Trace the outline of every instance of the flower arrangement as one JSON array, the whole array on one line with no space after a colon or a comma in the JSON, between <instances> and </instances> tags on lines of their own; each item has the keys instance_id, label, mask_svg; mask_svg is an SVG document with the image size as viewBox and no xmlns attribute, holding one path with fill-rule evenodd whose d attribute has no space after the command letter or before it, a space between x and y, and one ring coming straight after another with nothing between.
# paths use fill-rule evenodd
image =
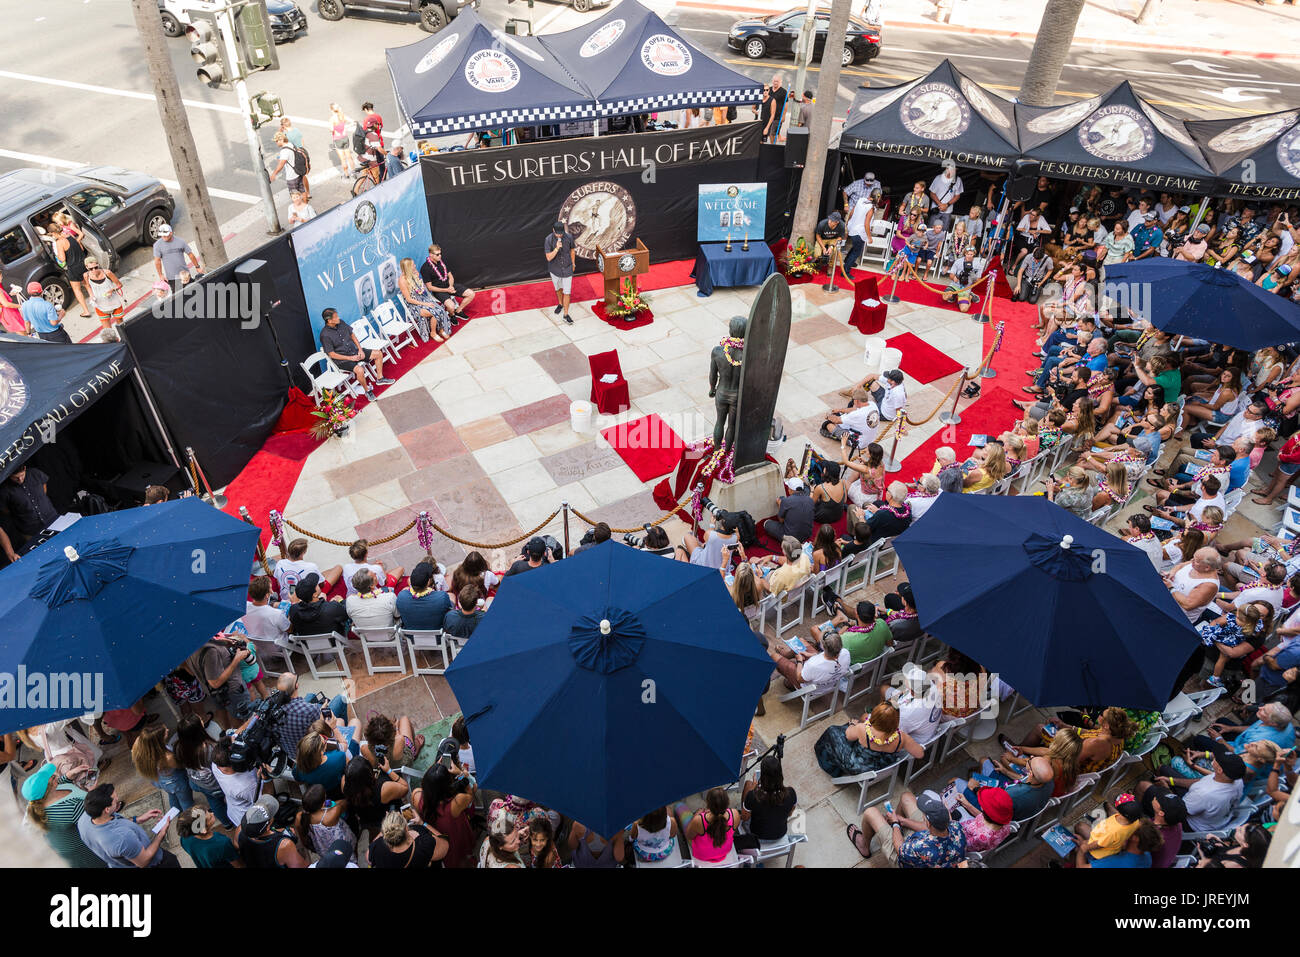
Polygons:
<instances>
[{"instance_id":1,"label":"flower arrangement","mask_svg":"<svg viewBox=\"0 0 1300 957\"><path fill-rule=\"evenodd\" d=\"M812 275L815 271L812 254L805 240L801 237L795 245L788 250L785 263L785 271L787 276L794 277L808 275Z\"/></svg>"},{"instance_id":2,"label":"flower arrangement","mask_svg":"<svg viewBox=\"0 0 1300 957\"><path fill-rule=\"evenodd\" d=\"M324 440L333 435L342 435L349 427L349 422L357 413L352 397L332 392L326 391L322 400L310 413L319 420L311 427L311 433L316 439Z\"/></svg>"},{"instance_id":3,"label":"flower arrangement","mask_svg":"<svg viewBox=\"0 0 1300 957\"><path fill-rule=\"evenodd\" d=\"M620 291L614 302L608 309L608 316L615 318L633 318L636 314L649 309L649 304L641 295L633 279L624 279L620 285Z\"/></svg>"}]
</instances>

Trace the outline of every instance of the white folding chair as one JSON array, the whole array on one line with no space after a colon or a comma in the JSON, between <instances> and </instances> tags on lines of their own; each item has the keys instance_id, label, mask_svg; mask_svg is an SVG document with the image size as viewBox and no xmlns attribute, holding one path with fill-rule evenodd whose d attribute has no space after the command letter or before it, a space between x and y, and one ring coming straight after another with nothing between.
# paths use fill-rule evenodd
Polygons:
<instances>
[{"instance_id":1,"label":"white folding chair","mask_svg":"<svg viewBox=\"0 0 1300 957\"><path fill-rule=\"evenodd\" d=\"M778 596L773 594L768 594L761 599L759 603L756 618L757 625L753 628L758 634L762 635L765 633L766 621L771 612L772 614L778 600Z\"/></svg>"},{"instance_id":2,"label":"white folding chair","mask_svg":"<svg viewBox=\"0 0 1300 957\"><path fill-rule=\"evenodd\" d=\"M830 610L825 604L822 597L824 586L830 586L833 592L842 597L840 586L844 574L852 559L852 555L815 576L817 580L812 591L810 601L810 614L813 618L822 613L832 614Z\"/></svg>"},{"instance_id":3,"label":"white folding chair","mask_svg":"<svg viewBox=\"0 0 1300 957\"><path fill-rule=\"evenodd\" d=\"M838 786L859 785L860 791L856 812L860 816L866 807L872 806L888 799L892 796L900 772L906 764L906 760L901 759L886 768L856 775L832 778L832 783ZM870 801L867 800L867 791L880 782L888 782L887 790Z\"/></svg>"},{"instance_id":4,"label":"white folding chair","mask_svg":"<svg viewBox=\"0 0 1300 957\"><path fill-rule=\"evenodd\" d=\"M767 862L779 859L784 857L786 869L793 867L793 861L796 848L799 844L807 842L808 838L806 834L793 834L788 833L782 839L770 842L760 840L757 855L749 855L754 866L762 866Z\"/></svg>"},{"instance_id":5,"label":"white folding chair","mask_svg":"<svg viewBox=\"0 0 1300 957\"><path fill-rule=\"evenodd\" d=\"M1254 805L1244 796L1234 808L1228 820L1220 827L1212 830L1202 831L1184 831L1183 840L1188 841L1201 841L1213 835L1225 837L1237 828L1248 821L1255 811Z\"/></svg>"},{"instance_id":6,"label":"white folding chair","mask_svg":"<svg viewBox=\"0 0 1300 957\"><path fill-rule=\"evenodd\" d=\"M872 221L871 235L868 239L862 254L863 261L869 258L878 259L882 266L890 258L894 226L893 221L882 218L877 218Z\"/></svg>"},{"instance_id":7,"label":"white folding chair","mask_svg":"<svg viewBox=\"0 0 1300 957\"><path fill-rule=\"evenodd\" d=\"M1011 474L996 482L987 489L989 495L1008 495L1019 471Z\"/></svg>"},{"instance_id":8,"label":"white folding chair","mask_svg":"<svg viewBox=\"0 0 1300 957\"><path fill-rule=\"evenodd\" d=\"M1108 791L1116 784L1124 770L1132 764L1140 763L1145 756L1157 748L1166 735L1166 730L1163 726L1158 724L1149 731L1141 746L1135 752L1124 751L1109 770L1110 775L1102 791Z\"/></svg>"},{"instance_id":9,"label":"white folding chair","mask_svg":"<svg viewBox=\"0 0 1300 957\"><path fill-rule=\"evenodd\" d=\"M662 869L691 868L693 863L688 859L683 858L680 845L681 837L674 838L673 848L669 856L658 861L647 862L636 859L636 868Z\"/></svg>"},{"instance_id":10,"label":"white folding chair","mask_svg":"<svg viewBox=\"0 0 1300 957\"><path fill-rule=\"evenodd\" d=\"M825 686L810 682L793 691L782 694L779 698L779 702L801 701L802 712L798 730L802 730L812 722L834 714L837 709L837 701L839 692L840 678ZM828 696L830 697L829 704L825 710L810 714L812 700Z\"/></svg>"},{"instance_id":11,"label":"white folding chair","mask_svg":"<svg viewBox=\"0 0 1300 957\"><path fill-rule=\"evenodd\" d=\"M879 685L881 668L895 650L887 644L884 652L875 658L851 665L848 676L841 681L839 690L843 697L842 703L846 710L848 704L857 698L869 693Z\"/></svg>"},{"instance_id":12,"label":"white folding chair","mask_svg":"<svg viewBox=\"0 0 1300 957\"><path fill-rule=\"evenodd\" d=\"M355 397L363 394L354 377L341 371L324 351L318 351L299 364L310 381L312 398L318 403L322 402L324 391L337 392L342 391ZM313 371L319 362L324 364L319 375Z\"/></svg>"},{"instance_id":13,"label":"white folding chair","mask_svg":"<svg viewBox=\"0 0 1300 957\"><path fill-rule=\"evenodd\" d=\"M1167 734L1176 736L1191 719L1200 717L1207 706L1215 701L1227 691L1222 688L1212 688L1208 690L1178 695L1167 705L1161 717L1161 722Z\"/></svg>"},{"instance_id":14,"label":"white folding chair","mask_svg":"<svg viewBox=\"0 0 1300 957\"><path fill-rule=\"evenodd\" d=\"M1224 509L1224 518L1225 520L1233 515L1242 502L1245 492L1245 488L1241 487L1226 493L1224 497L1225 504Z\"/></svg>"},{"instance_id":15,"label":"white folding chair","mask_svg":"<svg viewBox=\"0 0 1300 957\"><path fill-rule=\"evenodd\" d=\"M375 308L372 316L378 320L382 333L392 341L394 349L399 352L406 346L415 346L414 325L399 315L395 306L391 301L385 301Z\"/></svg>"},{"instance_id":16,"label":"white folding chair","mask_svg":"<svg viewBox=\"0 0 1300 957\"><path fill-rule=\"evenodd\" d=\"M368 673L372 675L380 673L406 673L403 649L403 644L397 625L386 629L364 629L354 627L353 632L360 638L363 655ZM391 651L396 655L397 661L396 665L374 665L371 652L377 650Z\"/></svg>"},{"instance_id":17,"label":"white folding chair","mask_svg":"<svg viewBox=\"0 0 1300 957\"><path fill-rule=\"evenodd\" d=\"M383 333L376 319L371 316L363 315L352 324L352 328L358 339L359 346L366 355L374 351L380 351L388 362L397 362L398 353L392 340Z\"/></svg>"},{"instance_id":18,"label":"white folding chair","mask_svg":"<svg viewBox=\"0 0 1300 957\"><path fill-rule=\"evenodd\" d=\"M882 540L874 543L866 549L851 557L843 567L841 578L838 588L838 593L844 597L866 588L869 583L868 578L871 565L883 542Z\"/></svg>"},{"instance_id":19,"label":"white folding chair","mask_svg":"<svg viewBox=\"0 0 1300 957\"><path fill-rule=\"evenodd\" d=\"M405 642L412 668L412 675L442 675L450 664L448 652L448 641L442 630L414 630L399 627L397 633L400 639ZM442 663L442 667L421 667L418 662L417 651L440 656Z\"/></svg>"},{"instance_id":20,"label":"white folding chair","mask_svg":"<svg viewBox=\"0 0 1300 957\"><path fill-rule=\"evenodd\" d=\"M351 677L351 672L346 656L346 639L336 632L308 635L290 635L285 638L285 647L305 657L314 680L324 677ZM340 665L339 670L326 670L318 667L316 657L331 659L337 658Z\"/></svg>"},{"instance_id":21,"label":"white folding chair","mask_svg":"<svg viewBox=\"0 0 1300 957\"><path fill-rule=\"evenodd\" d=\"M869 567L869 580L872 585L882 579L896 575L899 568L898 557L893 547L892 538L883 540L879 543L880 547L873 553L872 561ZM888 560L888 567L882 569L883 560Z\"/></svg>"},{"instance_id":22,"label":"white folding chair","mask_svg":"<svg viewBox=\"0 0 1300 957\"><path fill-rule=\"evenodd\" d=\"M1059 810L1052 820L1039 825L1035 830L1036 834L1041 834L1052 827L1062 822L1067 812L1083 800L1100 779L1100 773L1096 772L1078 774L1071 790L1060 796L1050 798L1043 812L1055 808Z\"/></svg>"},{"instance_id":23,"label":"white folding chair","mask_svg":"<svg viewBox=\"0 0 1300 957\"><path fill-rule=\"evenodd\" d=\"M909 754L906 760L906 768L903 774L903 786L907 789L916 778L937 766L941 754L944 750L943 745L945 739L951 732L953 726L939 722L925 739L913 738L925 751L923 758L917 759Z\"/></svg>"},{"instance_id":24,"label":"white folding chair","mask_svg":"<svg viewBox=\"0 0 1300 957\"><path fill-rule=\"evenodd\" d=\"M803 582L776 597L775 605L776 627L777 638L783 637L786 631L804 622L805 608L805 593L810 582L815 580L811 577ZM791 614L795 615L787 620L786 616Z\"/></svg>"}]
</instances>

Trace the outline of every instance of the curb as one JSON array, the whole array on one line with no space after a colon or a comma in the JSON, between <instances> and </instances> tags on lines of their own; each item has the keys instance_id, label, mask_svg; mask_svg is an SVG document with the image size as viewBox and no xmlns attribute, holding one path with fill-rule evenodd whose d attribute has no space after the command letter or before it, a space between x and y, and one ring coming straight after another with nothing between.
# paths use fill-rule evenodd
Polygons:
<instances>
[{"instance_id":1,"label":"curb","mask_svg":"<svg viewBox=\"0 0 1300 957\"><path fill-rule=\"evenodd\" d=\"M1073 44L1098 45L1106 47L1170 52L1265 60L1289 60L1300 59L1300 52L1292 51L1280 52L1222 49L1209 47L1090 37L1075 35ZM945 24L928 21L890 21L885 24L886 31L891 28L979 36L999 37L1031 41L1036 37L1036 32L1016 31L983 28L954 24ZM733 5L717 4L695 0L678 0L677 7L716 12L720 11L745 15L769 15L773 10Z\"/></svg>"}]
</instances>

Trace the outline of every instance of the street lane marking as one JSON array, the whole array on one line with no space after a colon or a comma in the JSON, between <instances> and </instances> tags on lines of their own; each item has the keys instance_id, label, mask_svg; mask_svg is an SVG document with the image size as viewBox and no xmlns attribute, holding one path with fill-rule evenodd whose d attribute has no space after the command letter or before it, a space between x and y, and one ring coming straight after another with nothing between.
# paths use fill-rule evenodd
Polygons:
<instances>
[{"instance_id":1,"label":"street lane marking","mask_svg":"<svg viewBox=\"0 0 1300 957\"><path fill-rule=\"evenodd\" d=\"M0 78L43 84L82 91L133 99L152 101L156 99L155 94L83 83L80 82L0 70ZM242 118L242 111L236 106L182 99L182 103L188 108L200 109L231 114ZM323 128L329 128L331 124L327 121L295 116L290 116L295 125Z\"/></svg>"},{"instance_id":2,"label":"street lane marking","mask_svg":"<svg viewBox=\"0 0 1300 957\"><path fill-rule=\"evenodd\" d=\"M66 169L74 169L93 164L80 163L60 158L0 149L0 156L42 166ZM208 191L212 197L250 204L261 203L261 198L255 195L216 188L209 186ZM180 190L180 184L174 180L159 178L159 182L170 190ZM321 179L329 179L328 172L337 172L330 169Z\"/></svg>"}]
</instances>

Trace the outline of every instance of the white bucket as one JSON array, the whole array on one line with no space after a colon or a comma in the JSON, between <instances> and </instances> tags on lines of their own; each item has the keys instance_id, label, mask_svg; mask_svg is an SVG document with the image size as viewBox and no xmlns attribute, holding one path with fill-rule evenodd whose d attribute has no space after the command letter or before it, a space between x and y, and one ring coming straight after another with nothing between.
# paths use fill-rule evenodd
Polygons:
<instances>
[{"instance_id":1,"label":"white bucket","mask_svg":"<svg viewBox=\"0 0 1300 957\"><path fill-rule=\"evenodd\" d=\"M591 402L586 400L576 400L571 402L570 409L571 428L574 432L582 433L590 432L592 423L593 409Z\"/></svg>"},{"instance_id":2,"label":"white bucket","mask_svg":"<svg viewBox=\"0 0 1300 957\"><path fill-rule=\"evenodd\" d=\"M864 355L864 362L867 374L883 372L885 367L881 364L886 350L886 340L882 337L868 337L865 342Z\"/></svg>"},{"instance_id":3,"label":"white bucket","mask_svg":"<svg viewBox=\"0 0 1300 957\"><path fill-rule=\"evenodd\" d=\"M882 372L897 369L901 366L902 353L900 349L889 347L883 350L882 364L880 370Z\"/></svg>"}]
</instances>

